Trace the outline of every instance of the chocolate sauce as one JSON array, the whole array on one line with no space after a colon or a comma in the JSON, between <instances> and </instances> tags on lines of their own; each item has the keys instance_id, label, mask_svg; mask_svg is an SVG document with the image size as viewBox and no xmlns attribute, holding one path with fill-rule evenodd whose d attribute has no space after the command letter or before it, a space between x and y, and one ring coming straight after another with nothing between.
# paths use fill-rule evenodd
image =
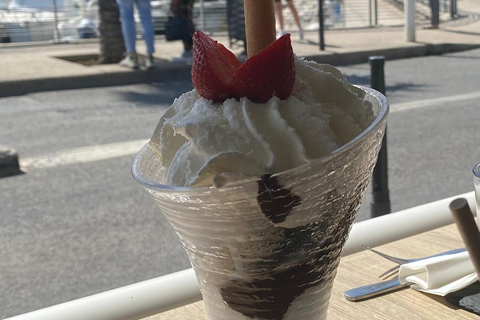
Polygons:
<instances>
[{"instance_id":1,"label":"chocolate sauce","mask_svg":"<svg viewBox=\"0 0 480 320\"><path fill-rule=\"evenodd\" d=\"M304 259L281 271L275 271L272 264L272 272L261 279L255 281L237 280L231 281L227 287L221 288L221 295L230 308L252 319L275 320L282 320L293 301L308 289L312 287L322 285L336 268L336 263L332 262L340 253L342 244L332 239L323 239L321 246L312 236L310 228L321 230L323 227L319 223L291 229L285 229L285 243L288 243L282 251L275 255L270 257L276 266L281 261L285 262L299 259L294 257L293 253L299 251L301 246L306 245ZM317 249L309 250L312 246L317 246ZM321 247L326 250L317 250Z\"/></svg>"},{"instance_id":2,"label":"chocolate sauce","mask_svg":"<svg viewBox=\"0 0 480 320\"><path fill-rule=\"evenodd\" d=\"M293 208L301 203L301 198L297 195L291 192L291 190L284 187L279 184L277 178L268 174L261 177L261 181L258 182L259 189L257 199L260 209L264 215L274 223L279 223L284 222L286 218Z\"/></svg>"},{"instance_id":3,"label":"chocolate sauce","mask_svg":"<svg viewBox=\"0 0 480 320\"><path fill-rule=\"evenodd\" d=\"M262 257L262 261L254 264L261 263L262 269L268 270L262 276L252 275L252 280L243 279L233 280L220 290L223 298L230 308L251 319L274 320L282 320L290 307L293 301L308 289L316 286L320 286L330 280L336 270L342 248L351 223L350 218L333 221L327 220L310 223L303 226L292 228L287 228L271 226L266 232L281 232L282 240L276 243L278 248L273 247L270 256ZM301 204L302 198L279 184L277 178L266 174L258 184L259 189L257 199L261 212L275 224L283 222L294 207ZM338 209L334 203L331 209L336 212ZM335 199L336 193L332 191L331 197Z\"/></svg>"}]
</instances>

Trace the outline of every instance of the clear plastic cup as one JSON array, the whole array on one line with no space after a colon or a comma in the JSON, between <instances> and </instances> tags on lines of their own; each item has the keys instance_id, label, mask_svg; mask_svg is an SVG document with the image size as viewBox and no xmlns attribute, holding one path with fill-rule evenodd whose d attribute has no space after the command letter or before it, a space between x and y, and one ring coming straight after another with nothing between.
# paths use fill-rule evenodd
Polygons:
<instances>
[{"instance_id":1,"label":"clear plastic cup","mask_svg":"<svg viewBox=\"0 0 480 320\"><path fill-rule=\"evenodd\" d=\"M477 223L479 230L480 228L480 216L479 218L480 212L480 162L473 167L474 181L475 199L476 211Z\"/></svg>"},{"instance_id":2,"label":"clear plastic cup","mask_svg":"<svg viewBox=\"0 0 480 320\"><path fill-rule=\"evenodd\" d=\"M328 155L301 166L257 180L245 181L219 188L203 187L196 188L174 187L162 184L165 173L157 156L147 143L136 157L133 166L133 176L151 195L181 240L197 276L209 320L244 320L251 319L274 320L311 320L326 319L331 289L342 250L372 174L384 133L389 106L384 96L374 90L363 88L367 93L366 97L372 104L377 119L366 130L352 141Z\"/></svg>"}]
</instances>

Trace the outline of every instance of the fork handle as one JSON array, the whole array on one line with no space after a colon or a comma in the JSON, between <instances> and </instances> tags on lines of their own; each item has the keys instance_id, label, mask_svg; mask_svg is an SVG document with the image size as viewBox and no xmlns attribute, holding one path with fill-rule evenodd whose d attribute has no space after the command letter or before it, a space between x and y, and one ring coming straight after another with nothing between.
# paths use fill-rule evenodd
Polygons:
<instances>
[{"instance_id":1,"label":"fork handle","mask_svg":"<svg viewBox=\"0 0 480 320\"><path fill-rule=\"evenodd\" d=\"M400 283L400 281L397 276L397 278L381 282L360 287L349 290L345 292L345 298L350 301L357 301L364 300L370 298L389 292L402 288L406 287L410 285L410 283Z\"/></svg>"}]
</instances>

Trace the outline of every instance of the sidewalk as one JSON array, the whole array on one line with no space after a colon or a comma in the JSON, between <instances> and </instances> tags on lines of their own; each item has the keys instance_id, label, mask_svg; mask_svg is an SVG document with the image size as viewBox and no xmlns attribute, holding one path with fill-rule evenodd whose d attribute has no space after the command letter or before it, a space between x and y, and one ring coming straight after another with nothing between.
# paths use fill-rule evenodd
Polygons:
<instances>
[{"instance_id":1,"label":"sidewalk","mask_svg":"<svg viewBox=\"0 0 480 320\"><path fill-rule=\"evenodd\" d=\"M97 42L89 42L69 44L16 46L14 45L0 46L0 97L43 91L153 82L184 79L190 77L190 65L170 62L171 58L179 55L183 51L181 41L167 42L158 37L156 44L158 64L154 71L134 71L115 65L87 66L57 58L69 56L85 56L98 54L99 46ZM404 27L383 27L360 29L336 30L326 30L325 35L326 50L322 52L319 48L318 32L306 32L304 41L296 40L296 34L292 34L294 52L299 56L322 63L328 63L334 65L343 65L367 62L370 55L383 55L389 60L437 54L480 48L480 21L476 17L450 21L441 26L440 30L426 30L417 28L415 44L404 42ZM243 48L229 48L226 35L212 35L215 39L224 44L236 54L242 52ZM138 52L144 52L143 40L138 42Z\"/></svg>"}]
</instances>

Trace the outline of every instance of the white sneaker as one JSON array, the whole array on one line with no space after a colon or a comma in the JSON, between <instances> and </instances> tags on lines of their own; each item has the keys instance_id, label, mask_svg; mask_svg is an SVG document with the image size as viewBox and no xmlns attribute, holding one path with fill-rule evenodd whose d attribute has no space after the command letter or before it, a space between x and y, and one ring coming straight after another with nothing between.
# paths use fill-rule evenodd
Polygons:
<instances>
[{"instance_id":1,"label":"white sneaker","mask_svg":"<svg viewBox=\"0 0 480 320\"><path fill-rule=\"evenodd\" d=\"M153 56L147 56L145 63L145 68L148 70L154 69L155 67L155 61Z\"/></svg>"},{"instance_id":2,"label":"white sneaker","mask_svg":"<svg viewBox=\"0 0 480 320\"><path fill-rule=\"evenodd\" d=\"M280 29L277 33L276 38L278 39L287 33L285 31Z\"/></svg>"},{"instance_id":3,"label":"white sneaker","mask_svg":"<svg viewBox=\"0 0 480 320\"><path fill-rule=\"evenodd\" d=\"M299 28L298 31L298 38L299 40L303 40L304 38L304 33L302 28Z\"/></svg>"},{"instance_id":4,"label":"white sneaker","mask_svg":"<svg viewBox=\"0 0 480 320\"><path fill-rule=\"evenodd\" d=\"M139 67L138 59L137 57L133 57L129 55L127 55L119 64L122 66L134 69L138 69Z\"/></svg>"},{"instance_id":5,"label":"white sneaker","mask_svg":"<svg viewBox=\"0 0 480 320\"><path fill-rule=\"evenodd\" d=\"M193 50L187 50L189 51L185 51L179 56L181 57L176 57L172 58L172 62L177 62L192 63L193 61Z\"/></svg>"}]
</instances>

